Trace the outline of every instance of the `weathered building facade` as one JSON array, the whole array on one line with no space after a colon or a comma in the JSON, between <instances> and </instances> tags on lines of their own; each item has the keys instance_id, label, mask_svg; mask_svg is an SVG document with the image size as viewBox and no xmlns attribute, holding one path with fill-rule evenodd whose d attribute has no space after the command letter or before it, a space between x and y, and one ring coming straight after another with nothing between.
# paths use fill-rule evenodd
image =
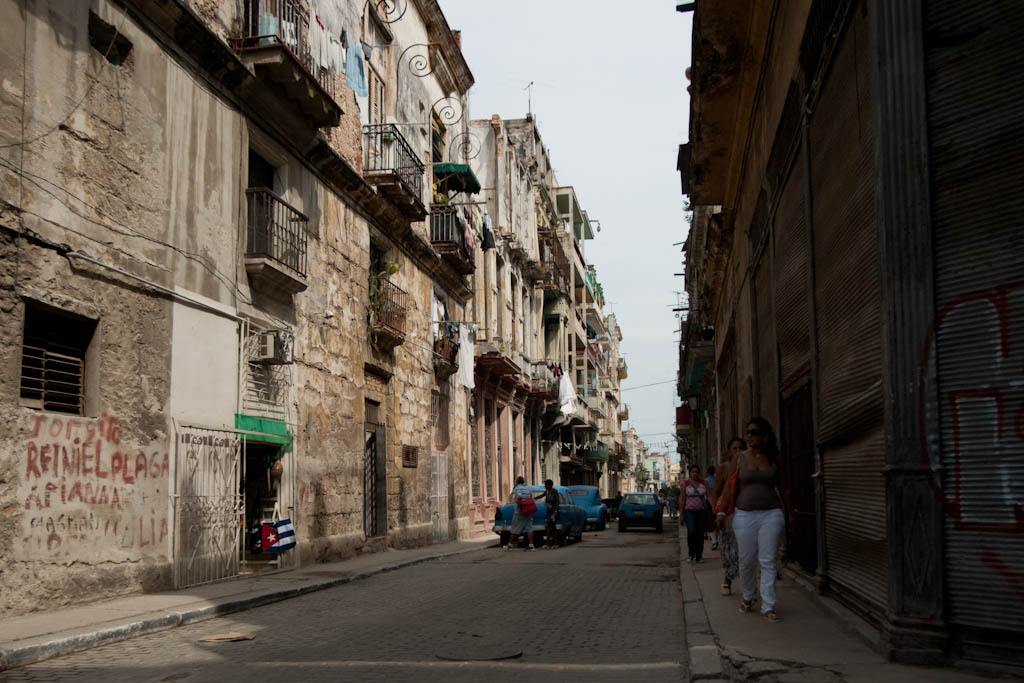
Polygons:
<instances>
[{"instance_id":1,"label":"weathered building facade","mask_svg":"<svg viewBox=\"0 0 1024 683\"><path fill-rule=\"evenodd\" d=\"M1020 48L1010 46L1021 27L1021 15L1011 3L810 1L754 4L743 8L698 4L694 21L690 144L680 155L685 190L694 204L694 221L687 243L686 285L691 304L680 356L680 395L692 409L690 437L695 454L712 461L750 415L763 415L777 427L789 501L788 557L804 572L878 628L879 643L894 659L930 663L951 656L1019 664L1024 646L1024 600L1019 569L1024 563L1019 482L1024 467L1020 435L1010 427L1021 401L1014 334L1024 322L1019 251L1021 124Z\"/></svg>"},{"instance_id":2,"label":"weathered building facade","mask_svg":"<svg viewBox=\"0 0 1024 683\"><path fill-rule=\"evenodd\" d=\"M415 1L393 17L356 2L106 2L36 2L3 4L0 15L8 29L26 39L7 42L0 52L8 84L0 101L3 354L0 460L2 471L5 615L135 590L185 586L254 571L342 557L362 551L449 539L468 529L467 391L439 360L449 349L435 341L435 301L443 297L452 320L464 319L471 292L467 276L475 247L435 230L429 214L434 162L448 162L473 78L435 1ZM298 543L296 551L275 555L257 552L252 526L291 518Z\"/></svg>"}]
</instances>

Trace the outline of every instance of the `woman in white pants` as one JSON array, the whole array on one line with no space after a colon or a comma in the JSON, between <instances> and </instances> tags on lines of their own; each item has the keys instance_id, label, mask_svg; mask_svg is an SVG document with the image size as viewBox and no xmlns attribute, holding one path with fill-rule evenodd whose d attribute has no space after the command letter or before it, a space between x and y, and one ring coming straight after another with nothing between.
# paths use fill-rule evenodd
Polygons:
<instances>
[{"instance_id":1,"label":"woman in white pants","mask_svg":"<svg viewBox=\"0 0 1024 683\"><path fill-rule=\"evenodd\" d=\"M754 417L749 420L744 434L748 448L738 458L738 480L733 527L739 550L740 578L743 594L739 612L748 613L753 606L757 588L757 569L760 565L760 587L761 613L769 620L776 621L780 619L775 609L775 584L777 575L776 552L785 521L782 501L777 489L778 479L778 450L774 433L770 424L764 418Z\"/></svg>"}]
</instances>

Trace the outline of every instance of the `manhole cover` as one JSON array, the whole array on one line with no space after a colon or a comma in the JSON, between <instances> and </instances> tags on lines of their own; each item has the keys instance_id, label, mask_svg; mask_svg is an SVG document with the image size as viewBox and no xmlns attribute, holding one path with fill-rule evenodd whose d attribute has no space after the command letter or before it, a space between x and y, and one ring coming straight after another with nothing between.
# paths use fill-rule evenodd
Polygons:
<instances>
[{"instance_id":1,"label":"manhole cover","mask_svg":"<svg viewBox=\"0 0 1024 683\"><path fill-rule=\"evenodd\" d=\"M522 656L522 650L512 644L508 643L506 637L467 633L458 633L454 638L437 648L435 655L438 659L449 661L496 661L517 658Z\"/></svg>"}]
</instances>

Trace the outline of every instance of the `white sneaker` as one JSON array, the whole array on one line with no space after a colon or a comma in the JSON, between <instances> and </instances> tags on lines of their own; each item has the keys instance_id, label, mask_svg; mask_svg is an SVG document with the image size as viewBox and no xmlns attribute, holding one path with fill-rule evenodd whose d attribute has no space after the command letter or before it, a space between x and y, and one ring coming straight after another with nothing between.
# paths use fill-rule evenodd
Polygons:
<instances>
[{"instance_id":1,"label":"white sneaker","mask_svg":"<svg viewBox=\"0 0 1024 683\"><path fill-rule=\"evenodd\" d=\"M533 546L535 545L530 544L526 550L529 552L533 552L537 549Z\"/></svg>"}]
</instances>

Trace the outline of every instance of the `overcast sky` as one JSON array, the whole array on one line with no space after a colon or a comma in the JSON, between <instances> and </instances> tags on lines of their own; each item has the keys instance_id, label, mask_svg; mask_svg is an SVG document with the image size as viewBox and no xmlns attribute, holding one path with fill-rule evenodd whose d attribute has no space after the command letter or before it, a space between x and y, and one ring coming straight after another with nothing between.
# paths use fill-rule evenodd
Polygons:
<instances>
[{"instance_id":1,"label":"overcast sky","mask_svg":"<svg viewBox=\"0 0 1024 683\"><path fill-rule=\"evenodd\" d=\"M470 92L470 117L479 120L497 114L504 118L521 118L528 108L526 85L533 80L532 109L561 185L573 185L583 208L601 224L601 231L586 246L587 260L595 266L607 300L606 312L616 312L624 337L621 349L630 370L621 399L632 407L630 423L655 450L670 450L676 400L674 383L628 390L646 384L675 380L678 362L678 322L672 310L683 284L680 246L686 232L679 176L675 169L677 146L688 139L688 99L684 72L690 61L691 13L676 13L674 0L439 0L451 28L462 31L462 48L476 82Z\"/></svg>"}]
</instances>

